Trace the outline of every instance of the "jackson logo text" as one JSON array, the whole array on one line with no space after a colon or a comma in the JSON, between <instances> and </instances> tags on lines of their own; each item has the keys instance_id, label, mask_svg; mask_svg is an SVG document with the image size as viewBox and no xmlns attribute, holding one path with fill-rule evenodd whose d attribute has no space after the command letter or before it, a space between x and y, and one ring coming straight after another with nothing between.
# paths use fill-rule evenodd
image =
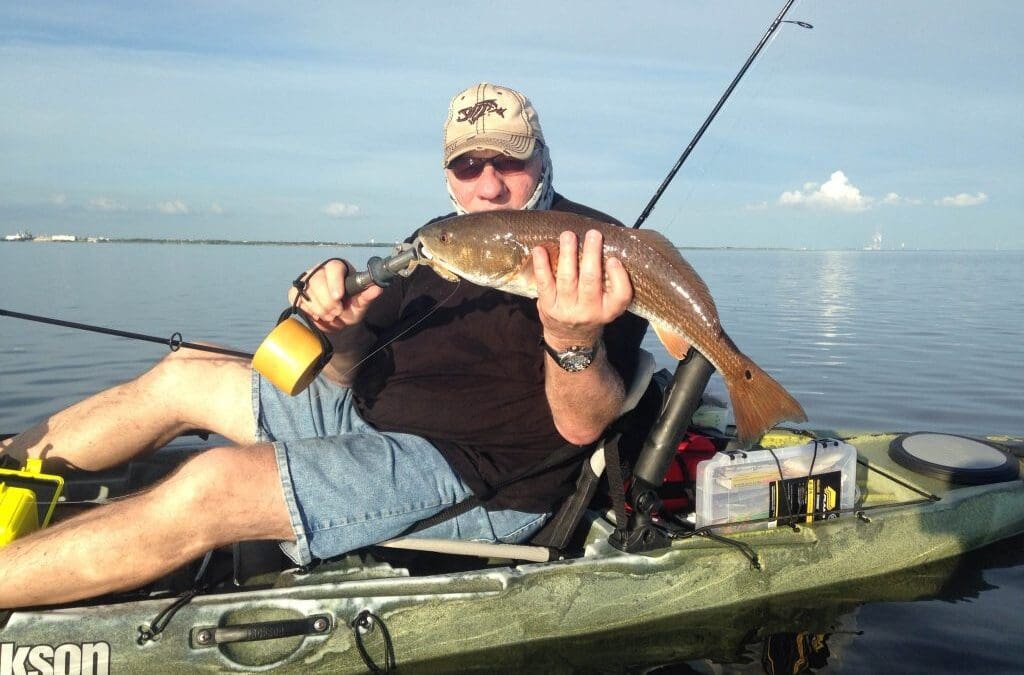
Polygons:
<instances>
[{"instance_id":1,"label":"jackson logo text","mask_svg":"<svg viewBox=\"0 0 1024 675\"><path fill-rule=\"evenodd\" d=\"M15 643L0 643L0 675L109 675L110 657L110 645L104 641L93 643L67 643L54 646L45 644L19 646Z\"/></svg>"}]
</instances>

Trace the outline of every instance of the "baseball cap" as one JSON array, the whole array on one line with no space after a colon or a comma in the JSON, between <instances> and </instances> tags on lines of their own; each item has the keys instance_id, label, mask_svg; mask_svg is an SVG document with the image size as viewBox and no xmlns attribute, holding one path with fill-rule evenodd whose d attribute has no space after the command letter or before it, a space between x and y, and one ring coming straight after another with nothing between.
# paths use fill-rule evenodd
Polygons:
<instances>
[{"instance_id":1,"label":"baseball cap","mask_svg":"<svg viewBox=\"0 0 1024 675\"><path fill-rule=\"evenodd\" d=\"M451 100L444 128L443 166L447 166L452 159L468 151L480 149L494 150L518 159L526 159L532 155L538 142L543 143L544 139L538 116L532 104L522 93L510 88L485 82L481 82L459 93Z\"/></svg>"}]
</instances>

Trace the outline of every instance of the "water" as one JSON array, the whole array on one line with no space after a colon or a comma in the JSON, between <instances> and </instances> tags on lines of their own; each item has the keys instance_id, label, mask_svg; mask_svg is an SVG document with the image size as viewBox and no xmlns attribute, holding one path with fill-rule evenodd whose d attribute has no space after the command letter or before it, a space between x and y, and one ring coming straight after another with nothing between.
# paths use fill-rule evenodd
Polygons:
<instances>
[{"instance_id":1,"label":"water","mask_svg":"<svg viewBox=\"0 0 1024 675\"><path fill-rule=\"evenodd\" d=\"M1021 292L1024 288L1024 252L692 251L684 253L711 287L724 324L735 341L800 399L815 427L1024 434L1024 397L1019 382L1024 350ZM162 336L181 332L185 340L208 340L250 351L257 347L286 303L286 291L295 275L338 250L312 247L0 243L0 307ZM898 596L858 589L839 603L825 603L835 611L796 628L828 636L828 668L833 671L959 672L967 668L997 672L1024 668L1024 643L1017 639L1024 601L1024 541L1018 537L943 568L943 580L925 592ZM94 391L132 377L163 354L161 346L0 318L0 432L19 430ZM698 671L760 672L769 635L795 631L792 619L818 600L798 597L752 617L733 617L730 625L744 628L732 649L680 653L678 626L664 633L688 666ZM613 641L622 654L639 643L644 651L626 662L606 658L598 665L583 658L594 646L561 645L562 662L608 673L637 665L676 661L655 642ZM665 367L673 363L651 334L645 345ZM916 570L885 585L898 588L930 576ZM359 248L340 252L357 263L382 250Z\"/></svg>"}]
</instances>

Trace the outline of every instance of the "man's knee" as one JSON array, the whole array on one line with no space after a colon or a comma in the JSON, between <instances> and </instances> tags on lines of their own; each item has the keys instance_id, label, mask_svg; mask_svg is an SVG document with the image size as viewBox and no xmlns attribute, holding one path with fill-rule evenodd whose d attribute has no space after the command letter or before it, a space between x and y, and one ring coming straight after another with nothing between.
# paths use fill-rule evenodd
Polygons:
<instances>
[{"instance_id":1,"label":"man's knee","mask_svg":"<svg viewBox=\"0 0 1024 675\"><path fill-rule=\"evenodd\" d=\"M268 443L245 448L224 447L208 450L188 460L159 488L161 492L155 505L158 509L169 508L180 517L189 518L209 546L214 547L242 539L273 538L287 539L291 536L290 520L284 500L273 449Z\"/></svg>"},{"instance_id":2,"label":"man's knee","mask_svg":"<svg viewBox=\"0 0 1024 675\"><path fill-rule=\"evenodd\" d=\"M188 350L181 350L170 353L136 381L137 390L134 394L146 399L158 408L165 417L175 420L180 434L191 428L201 428L221 434L238 443L251 442L254 438L254 423L252 410L250 362L241 358Z\"/></svg>"},{"instance_id":3,"label":"man's knee","mask_svg":"<svg viewBox=\"0 0 1024 675\"><path fill-rule=\"evenodd\" d=\"M249 377L249 362L240 358L193 350L183 349L168 353L149 371L142 376L142 380L151 380L161 384L167 391L186 391L222 381L224 377Z\"/></svg>"}]
</instances>

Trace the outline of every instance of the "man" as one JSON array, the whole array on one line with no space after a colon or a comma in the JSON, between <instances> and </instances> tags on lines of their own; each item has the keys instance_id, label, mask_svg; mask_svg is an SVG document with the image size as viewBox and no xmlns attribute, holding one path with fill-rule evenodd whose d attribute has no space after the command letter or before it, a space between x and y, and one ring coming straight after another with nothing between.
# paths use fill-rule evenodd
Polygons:
<instances>
[{"instance_id":1,"label":"man","mask_svg":"<svg viewBox=\"0 0 1024 675\"><path fill-rule=\"evenodd\" d=\"M628 277L618 260L602 264L600 233L588 232L579 264L575 236L564 232L556 270L542 248L534 252L539 295L537 302L465 283L451 284L423 267L384 290L375 287L353 297L344 297L345 264L333 261L311 276L300 306L330 337L336 353L324 372L300 397L287 397L250 370L249 361L200 353L174 352L141 377L86 399L9 441L3 451L19 459L35 456L81 469L98 470L155 450L186 430L203 427L226 437L237 445L210 449L188 460L167 479L144 493L91 511L0 549L0 607L56 603L143 585L217 547L248 539L278 540L291 558L301 565L392 538L421 520L476 494L485 504L423 531L420 535L515 542L536 533L565 492L576 466L561 466L491 495L493 487L535 465L561 444L591 444L617 415L646 324L625 312L633 296ZM551 162L537 116L528 99L511 89L481 82L453 98L445 126L444 166L449 192L457 212L528 208L572 210L611 221L608 217L564 199L553 191ZM590 363L584 369L559 367L567 353Z\"/></svg>"}]
</instances>

